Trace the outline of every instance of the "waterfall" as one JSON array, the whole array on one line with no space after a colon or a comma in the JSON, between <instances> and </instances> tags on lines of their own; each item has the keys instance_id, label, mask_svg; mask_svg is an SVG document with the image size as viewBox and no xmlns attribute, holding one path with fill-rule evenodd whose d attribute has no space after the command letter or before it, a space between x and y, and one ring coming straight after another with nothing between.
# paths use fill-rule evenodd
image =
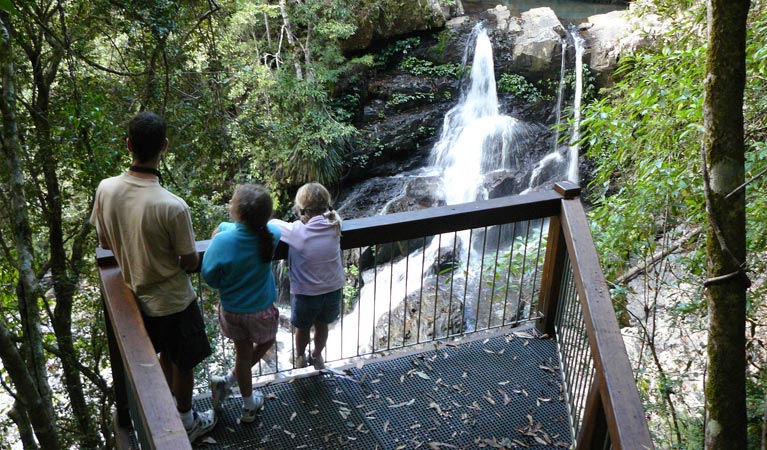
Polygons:
<instances>
[{"instance_id":1,"label":"waterfall","mask_svg":"<svg viewBox=\"0 0 767 450\"><path fill-rule=\"evenodd\" d=\"M492 170L510 169L518 166L521 150L516 143L520 135L526 133L526 126L514 118L500 114L495 81L492 46L489 38L482 25L478 23L472 34L477 36L471 70L469 87L462 93L459 103L445 114L441 135L432 152L433 165L441 171L444 187L446 204L455 204L469 202L486 197L482 191L483 175Z\"/></svg>"},{"instance_id":2,"label":"waterfall","mask_svg":"<svg viewBox=\"0 0 767 450\"><path fill-rule=\"evenodd\" d=\"M573 106L573 118L568 150L568 161L567 180L577 184L579 181L578 164L579 153L578 142L580 139L580 128L581 108L583 77L583 62L584 40L577 32L576 26L571 26L570 31L574 41L575 55L575 66L576 82Z\"/></svg>"},{"instance_id":3,"label":"waterfall","mask_svg":"<svg viewBox=\"0 0 767 450\"><path fill-rule=\"evenodd\" d=\"M525 161L525 140L533 126L501 113L496 88L492 46L486 31L479 23L473 30L464 53L463 62L465 68L473 49L469 80L461 80L459 101L444 117L441 134L431 153L431 166L424 172L440 174L445 202L450 205L486 199L485 176L492 171L521 169ZM377 326L382 323L386 326L386 314L396 309L409 295L418 295L426 289L426 285L434 282L434 262L438 260L441 249L453 249L455 261L461 266L448 275L464 289L463 317L465 329L469 331L475 328L476 307L474 297L478 292L478 277L472 275L480 270L481 259L470 253L470 230L435 237L429 245L417 249L402 259L378 265L362 274L363 283L356 306L330 329L327 351L329 360L353 356L358 350L363 353L377 347ZM558 135L553 150L532 169L531 182L541 179L544 168L551 167L561 169L565 158L558 149ZM557 109L557 125L559 123L564 94L564 72L560 80ZM577 146L569 153L575 157L575 162L569 164L577 169ZM562 70L564 70L566 43L563 42ZM353 340L343 329L355 331ZM571 150L578 140L570 138ZM576 110L580 108L580 99L577 99ZM561 170L558 179L565 175Z\"/></svg>"},{"instance_id":4,"label":"waterfall","mask_svg":"<svg viewBox=\"0 0 767 450\"><path fill-rule=\"evenodd\" d=\"M561 44L560 74L557 93L556 114L555 131L552 149L552 152L558 152L560 133L560 129L559 125L561 121L562 106L565 88L565 78L566 60L567 40L563 38Z\"/></svg>"},{"instance_id":5,"label":"waterfall","mask_svg":"<svg viewBox=\"0 0 767 450\"><path fill-rule=\"evenodd\" d=\"M560 79L556 109L555 135L553 151L541 159L532 170L528 189L525 193L546 181L545 175L553 171L559 173L558 178L566 176L567 180L578 184L579 180L578 167L578 142L580 138L580 129L583 63L584 41L578 33L575 26L571 26L568 30L568 34L572 37L575 53L575 81L572 111L572 125L566 153L561 152L558 144L561 126L561 112L564 92L566 40L562 44L562 60L560 74Z\"/></svg>"}]
</instances>

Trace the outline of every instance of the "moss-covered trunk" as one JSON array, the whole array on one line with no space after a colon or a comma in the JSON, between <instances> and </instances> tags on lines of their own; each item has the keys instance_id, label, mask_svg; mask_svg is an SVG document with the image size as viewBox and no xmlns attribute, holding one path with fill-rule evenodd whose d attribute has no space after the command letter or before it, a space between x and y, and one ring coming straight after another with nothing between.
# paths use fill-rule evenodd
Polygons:
<instances>
[{"instance_id":1,"label":"moss-covered trunk","mask_svg":"<svg viewBox=\"0 0 767 450\"><path fill-rule=\"evenodd\" d=\"M707 449L747 449L745 386L745 315L747 280L743 265L746 255L745 210L745 197L743 189L728 197L744 180L744 149L743 98L745 79L745 58L746 24L750 0L709 0L709 39L705 85L703 150L705 154L706 198L708 214L708 233L707 250L709 279L706 283L710 329L708 345L708 378L705 391L707 420L705 442Z\"/></svg>"}]
</instances>

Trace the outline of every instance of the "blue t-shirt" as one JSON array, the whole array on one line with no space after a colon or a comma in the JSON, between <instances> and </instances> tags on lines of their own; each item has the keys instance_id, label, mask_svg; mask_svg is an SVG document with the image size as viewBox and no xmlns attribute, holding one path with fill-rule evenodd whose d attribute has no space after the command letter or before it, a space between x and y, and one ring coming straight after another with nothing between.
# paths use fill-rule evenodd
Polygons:
<instances>
[{"instance_id":1,"label":"blue t-shirt","mask_svg":"<svg viewBox=\"0 0 767 450\"><path fill-rule=\"evenodd\" d=\"M275 283L271 268L271 261L262 263L259 248L259 238L244 225L239 223L223 222L204 255L201 271L203 278L208 285L219 290L221 306L228 312L241 313L258 312L271 305L277 298ZM280 239L280 229L273 225L266 225L272 234L275 248Z\"/></svg>"}]
</instances>

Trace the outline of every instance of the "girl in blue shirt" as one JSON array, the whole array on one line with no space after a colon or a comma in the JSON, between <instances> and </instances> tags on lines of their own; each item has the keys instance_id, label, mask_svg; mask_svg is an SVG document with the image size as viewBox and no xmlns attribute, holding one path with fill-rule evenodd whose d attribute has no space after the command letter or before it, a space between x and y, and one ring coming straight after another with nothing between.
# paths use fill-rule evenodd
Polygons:
<instances>
[{"instance_id":1,"label":"girl in blue shirt","mask_svg":"<svg viewBox=\"0 0 767 450\"><path fill-rule=\"evenodd\" d=\"M210 384L214 409L220 412L222 403L231 393L231 387L237 382L244 402L240 422L254 422L257 412L264 404L264 394L252 389L252 368L275 343L279 314L273 304L277 295L271 265L274 250L280 238L280 229L267 223L273 213L273 204L270 194L262 185L244 184L237 187L232 198L230 213L233 222L222 222L214 232L212 240L204 256L201 270L204 281L220 293L219 321L223 335L234 341L236 357L234 369L224 377L212 376Z\"/></svg>"}]
</instances>

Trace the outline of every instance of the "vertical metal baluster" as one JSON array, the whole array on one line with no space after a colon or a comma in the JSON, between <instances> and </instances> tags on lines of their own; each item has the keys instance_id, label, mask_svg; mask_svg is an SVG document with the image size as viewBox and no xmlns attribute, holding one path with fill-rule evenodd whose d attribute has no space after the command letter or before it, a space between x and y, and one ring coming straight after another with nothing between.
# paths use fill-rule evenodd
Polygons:
<instances>
[{"instance_id":1,"label":"vertical metal baluster","mask_svg":"<svg viewBox=\"0 0 767 450\"><path fill-rule=\"evenodd\" d=\"M378 291L377 280L378 265L377 262L378 248L378 244L374 246L375 250L373 263L374 267L373 305L372 316L372 339L371 344L370 353L374 353L376 350L376 318L377 295Z\"/></svg>"},{"instance_id":2,"label":"vertical metal baluster","mask_svg":"<svg viewBox=\"0 0 767 450\"><path fill-rule=\"evenodd\" d=\"M391 350L391 340L392 328L391 324L392 310L393 285L394 271L393 265L395 246L396 243L392 242L390 245L389 272L389 278L390 282L389 287L389 295L388 314L387 337L387 350Z\"/></svg>"},{"instance_id":3,"label":"vertical metal baluster","mask_svg":"<svg viewBox=\"0 0 767 450\"><path fill-rule=\"evenodd\" d=\"M482 251L480 258L480 268L478 280L478 285L476 306L475 323L475 330L479 330L479 315L480 305L482 301L482 291L484 272L484 262L486 249L487 233L487 227L484 228Z\"/></svg>"},{"instance_id":4,"label":"vertical metal baluster","mask_svg":"<svg viewBox=\"0 0 767 450\"><path fill-rule=\"evenodd\" d=\"M489 329L492 325L492 314L495 295L496 280L498 276L497 270L498 268L498 256L500 252L501 238L502 233L503 229L503 224L498 226L498 237L496 242L494 262L493 265L493 270L492 283L490 293L490 312L488 322ZM504 314L501 319L501 326L505 325L505 310Z\"/></svg>"},{"instance_id":5,"label":"vertical metal baluster","mask_svg":"<svg viewBox=\"0 0 767 450\"><path fill-rule=\"evenodd\" d=\"M406 326L408 310L408 290L409 270L410 248L410 242L409 238L406 242L405 269L404 299L404 305L402 317L402 347L405 347Z\"/></svg>"},{"instance_id":6,"label":"vertical metal baluster","mask_svg":"<svg viewBox=\"0 0 767 450\"><path fill-rule=\"evenodd\" d=\"M416 328L416 339L414 344L418 344L420 341L420 333L423 303L424 274L425 268L425 251L427 247L426 244L426 237L422 237L422 249L421 276L421 283L419 295L418 316Z\"/></svg>"},{"instance_id":7,"label":"vertical metal baluster","mask_svg":"<svg viewBox=\"0 0 767 450\"><path fill-rule=\"evenodd\" d=\"M514 244L516 241L516 227L517 223L516 222L512 224L511 239L506 275L506 284L504 296L504 307L503 312L504 324L506 318L508 301L511 284L512 276L512 271L511 271L513 262ZM511 320L510 323L514 323Z\"/></svg>"},{"instance_id":8,"label":"vertical metal baluster","mask_svg":"<svg viewBox=\"0 0 767 450\"><path fill-rule=\"evenodd\" d=\"M520 306L522 302L522 299L524 287L525 272L527 264L527 250L529 242L530 222L529 219L526 223L525 239L523 247L524 249L523 253L522 266L520 277L519 289L517 301L515 307L516 309L514 317L515 317L515 322L519 322L521 320L520 313Z\"/></svg>"},{"instance_id":9,"label":"vertical metal baluster","mask_svg":"<svg viewBox=\"0 0 767 450\"><path fill-rule=\"evenodd\" d=\"M435 291L434 296L434 305L432 318L433 324L432 336L432 340L436 339L436 326L437 318L436 313L437 305L439 298L439 280L440 270L441 252L442 234L439 235L437 256L436 265L437 269L436 272L436 276L434 288Z\"/></svg>"},{"instance_id":10,"label":"vertical metal baluster","mask_svg":"<svg viewBox=\"0 0 767 450\"><path fill-rule=\"evenodd\" d=\"M205 309L205 304L204 300L203 291L202 275L198 272L196 275L197 280L197 290L198 296L199 308L203 317L203 323L207 325L207 320ZM210 368L209 366L208 359L207 357L203 366L203 370L205 375L205 379L208 380L211 378ZM206 327L206 337L207 335L207 326ZM219 337L220 335L220 326L219 328ZM214 360L216 359L214 354Z\"/></svg>"},{"instance_id":11,"label":"vertical metal baluster","mask_svg":"<svg viewBox=\"0 0 767 450\"><path fill-rule=\"evenodd\" d=\"M536 257L535 270L533 278L533 288L531 293L530 302L530 309L531 313L534 309L533 307L533 303L539 296L540 288L538 276L540 267L542 268L541 254L541 250L543 241L543 234L544 236L543 228L544 220L540 218L540 224L538 228L538 234L537 253ZM529 313L528 314L528 320L529 318Z\"/></svg>"},{"instance_id":12,"label":"vertical metal baluster","mask_svg":"<svg viewBox=\"0 0 767 450\"><path fill-rule=\"evenodd\" d=\"M464 270L464 286L463 303L465 306L467 297L468 287L468 277L471 260L471 250L472 246L471 244L473 237L473 229L470 229L469 237L467 247L467 255L466 266ZM476 322L475 324L475 330L476 328Z\"/></svg>"},{"instance_id":13,"label":"vertical metal baluster","mask_svg":"<svg viewBox=\"0 0 767 450\"><path fill-rule=\"evenodd\" d=\"M346 272L345 261L351 261L351 250L347 252L341 250L342 265L344 263L344 286L342 287L339 323L340 342L339 345L340 350L339 353L339 359L343 359L343 343L344 339L343 332L344 328L343 327L344 317L346 313L346 302L347 300L345 295L346 279Z\"/></svg>"},{"instance_id":14,"label":"vertical metal baluster","mask_svg":"<svg viewBox=\"0 0 767 450\"><path fill-rule=\"evenodd\" d=\"M448 306L449 311L448 316L450 319L452 316L452 309L454 288L455 272L456 270L455 261L451 262L450 279L450 285L448 301L449 301ZM453 232L453 257L455 257L457 250L457 233ZM460 328L462 334L463 331L463 305L461 305ZM452 327L448 327L448 335L451 335L450 331ZM453 335L460 334L454 332L451 334Z\"/></svg>"},{"instance_id":15,"label":"vertical metal baluster","mask_svg":"<svg viewBox=\"0 0 767 450\"><path fill-rule=\"evenodd\" d=\"M361 289L360 291L360 295L357 309L358 313L357 322L357 338L356 356L360 356L360 341L359 336L360 338L361 314L362 302ZM359 253L360 262L361 261L362 255L362 248L360 248ZM360 273L359 277L362 277L362 269L360 264L359 274Z\"/></svg>"}]
</instances>

